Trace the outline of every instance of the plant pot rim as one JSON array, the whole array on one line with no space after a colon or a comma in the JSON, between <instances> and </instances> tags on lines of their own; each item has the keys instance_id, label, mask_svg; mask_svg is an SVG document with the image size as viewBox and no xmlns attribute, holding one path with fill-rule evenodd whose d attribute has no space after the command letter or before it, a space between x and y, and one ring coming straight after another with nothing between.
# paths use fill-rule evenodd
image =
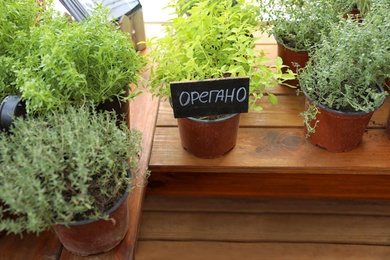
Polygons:
<instances>
[{"instance_id":1,"label":"plant pot rim","mask_svg":"<svg viewBox=\"0 0 390 260\"><path fill-rule=\"evenodd\" d=\"M79 221L72 223L54 223L58 225L63 225L71 227L74 226L79 226L93 223L103 219L104 218L100 218L96 219L88 219ZM112 213L118 208L122 205L127 198L130 192L128 191L126 191L114 206L109 209L105 214L108 216ZM127 169L128 176L131 177L131 170L129 169Z\"/></svg>"},{"instance_id":2,"label":"plant pot rim","mask_svg":"<svg viewBox=\"0 0 390 260\"><path fill-rule=\"evenodd\" d=\"M195 118L196 117L185 117L189 120L201 123L211 123L222 122L234 117L238 115L240 113L235 113L231 114L227 114L225 117L214 119L207 119L207 120Z\"/></svg>"},{"instance_id":3,"label":"plant pot rim","mask_svg":"<svg viewBox=\"0 0 390 260\"><path fill-rule=\"evenodd\" d=\"M359 116L365 114L367 114L373 112L378 109L382 106L385 100L385 96L382 100L381 104L376 108L370 111L342 111L333 109L326 106L318 102L306 94L306 93L302 88L302 91L307 99L312 103L319 107L320 108L333 113L342 115ZM376 83L377 84L375 84L379 92L383 92L385 91L382 86Z\"/></svg>"},{"instance_id":4,"label":"plant pot rim","mask_svg":"<svg viewBox=\"0 0 390 260\"><path fill-rule=\"evenodd\" d=\"M309 50L303 50L292 47L285 44L280 40L280 37L274 34L273 35L277 43L289 50L296 52L303 53L309 53Z\"/></svg>"}]
</instances>

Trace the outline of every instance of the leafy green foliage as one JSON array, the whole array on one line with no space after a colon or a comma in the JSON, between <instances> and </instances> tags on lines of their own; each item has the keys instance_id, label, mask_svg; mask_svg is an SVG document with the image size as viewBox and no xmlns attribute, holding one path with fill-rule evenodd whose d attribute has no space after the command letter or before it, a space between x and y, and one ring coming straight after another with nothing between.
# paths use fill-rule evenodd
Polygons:
<instances>
[{"instance_id":1,"label":"leafy green foliage","mask_svg":"<svg viewBox=\"0 0 390 260\"><path fill-rule=\"evenodd\" d=\"M7 95L20 95L19 91L15 86L16 75L15 74L15 68L17 67L18 63L17 57L21 57L17 46L19 45L19 34L23 34L28 36L30 28L34 26L38 23L39 15L42 11L35 0L0 0L0 64L0 100Z\"/></svg>"},{"instance_id":2,"label":"leafy green foliage","mask_svg":"<svg viewBox=\"0 0 390 260\"><path fill-rule=\"evenodd\" d=\"M54 109L64 110L68 105L76 105L81 106L87 101L98 104L116 97L123 101L133 99L140 92L135 87L133 92L130 87L131 83L137 83L141 75L140 71L145 64L144 58L136 51L128 35L119 30L115 25L108 20L108 10L101 8L95 9L91 17L80 22L70 22L68 17L61 16L51 8L44 11L40 18L39 25L30 27L29 31L17 33L15 43L12 47L13 56L19 66L13 66L12 72L16 75L13 83L25 101L29 112L44 112ZM124 97L127 91L131 92L129 96Z\"/></svg>"},{"instance_id":3,"label":"leafy green foliage","mask_svg":"<svg viewBox=\"0 0 390 260\"><path fill-rule=\"evenodd\" d=\"M281 83L286 79L294 78L293 72L282 73L282 62L277 62L272 66L265 65L270 61L265 56L264 52L255 50L255 39L252 34L260 29L256 14L257 8L252 2L227 0L221 1L204 0L202 1L190 1L191 6L185 6L189 13L184 15L179 7L177 16L165 25L166 36L158 39L151 43L152 49L150 56L152 63L150 81L150 91L156 96L166 98L170 97L169 83L176 81L201 80L205 79L240 76L250 76L251 108L257 110L262 109L255 103L274 86ZM270 100L275 103L275 96L271 96ZM177 6L177 2L173 1L170 5Z\"/></svg>"},{"instance_id":4,"label":"leafy green foliage","mask_svg":"<svg viewBox=\"0 0 390 260\"><path fill-rule=\"evenodd\" d=\"M124 190L130 191L130 184L135 184L139 154L141 150L141 133L135 129L131 131L123 124L121 128L117 127L115 114L107 113L98 113L88 107L82 109L73 107L66 108L66 113L51 112L39 117L28 116L25 120L18 118L15 122L15 126L11 130L11 136L1 131L0 138L0 199L9 207L0 209L0 216L6 213L16 216L15 219L0 219L0 230L18 233L29 231L39 233L55 223L71 223L79 219L94 219L106 217L105 210L113 205L118 197L122 196ZM134 178L129 178L127 171L130 165ZM125 163L124 159L128 160L129 164Z\"/></svg>"},{"instance_id":5,"label":"leafy green foliage","mask_svg":"<svg viewBox=\"0 0 390 260\"><path fill-rule=\"evenodd\" d=\"M383 102L387 92L379 92L375 84L382 85L385 79L390 76L389 69L390 52L389 27L387 15L389 4L387 4L387 8L376 8L376 13L370 15L361 23L351 19L345 19L332 26L329 34L323 37L305 68L300 71L298 76L300 81L301 89L312 99L314 104L320 104L331 109L345 112L349 111L356 112L364 111L367 112L376 110Z\"/></svg>"},{"instance_id":6,"label":"leafy green foliage","mask_svg":"<svg viewBox=\"0 0 390 260\"><path fill-rule=\"evenodd\" d=\"M290 49L304 51L308 51L317 43L321 40L321 35L328 34L331 24L340 22L344 15L348 13L352 5L344 0L269 0L267 1L260 1L260 14L262 14L264 20L268 20L269 29L269 33L275 37L281 44Z\"/></svg>"},{"instance_id":7,"label":"leafy green foliage","mask_svg":"<svg viewBox=\"0 0 390 260\"><path fill-rule=\"evenodd\" d=\"M12 50L12 46L15 40L15 35L20 31L28 32L30 28L36 24L40 10L40 8L36 1L37 0L0 0L0 11L1 9L0 18L0 54L3 55L9 52L9 50Z\"/></svg>"}]
</instances>

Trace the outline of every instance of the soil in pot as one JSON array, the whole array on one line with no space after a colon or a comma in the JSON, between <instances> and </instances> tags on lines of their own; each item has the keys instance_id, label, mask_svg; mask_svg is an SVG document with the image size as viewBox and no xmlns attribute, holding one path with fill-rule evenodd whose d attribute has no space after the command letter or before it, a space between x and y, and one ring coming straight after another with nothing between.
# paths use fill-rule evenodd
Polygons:
<instances>
[{"instance_id":1,"label":"soil in pot","mask_svg":"<svg viewBox=\"0 0 390 260\"><path fill-rule=\"evenodd\" d=\"M211 120L202 120L194 118L177 118L182 147L197 157L211 159L221 157L234 148L236 144L239 125L240 114L233 114L228 116Z\"/></svg>"},{"instance_id":2,"label":"soil in pot","mask_svg":"<svg viewBox=\"0 0 390 260\"><path fill-rule=\"evenodd\" d=\"M326 149L331 152L346 152L352 150L358 146L360 142L372 116L375 111L367 112L342 112L330 109L320 105L317 106L318 112L315 120L310 122L310 126L315 128L315 133L308 134L307 127L304 128L306 132L308 141L313 144ZM306 109L313 104L307 97L306 102Z\"/></svg>"},{"instance_id":3,"label":"soil in pot","mask_svg":"<svg viewBox=\"0 0 390 260\"><path fill-rule=\"evenodd\" d=\"M286 47L277 40L277 55L282 58L283 62L284 65L289 66L289 69L295 73L296 73L298 69L305 67L305 66L309 59L309 52L307 51L296 51ZM285 83L296 87L299 87L299 82L298 78L293 80L289 80L285 81ZM282 70L285 74L288 68L284 68Z\"/></svg>"}]
</instances>

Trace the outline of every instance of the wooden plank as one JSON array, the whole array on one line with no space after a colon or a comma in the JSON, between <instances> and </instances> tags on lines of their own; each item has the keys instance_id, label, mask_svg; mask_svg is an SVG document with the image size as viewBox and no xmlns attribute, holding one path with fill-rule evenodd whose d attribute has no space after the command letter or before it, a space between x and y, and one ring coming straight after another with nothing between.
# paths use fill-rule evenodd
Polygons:
<instances>
[{"instance_id":1,"label":"wooden plank","mask_svg":"<svg viewBox=\"0 0 390 260\"><path fill-rule=\"evenodd\" d=\"M50 259L54 260L59 258L62 248L61 244L56 236L52 230L41 233L38 237L34 234L23 234L23 238L19 235L10 235L4 236L0 238L0 259L14 260L25 259Z\"/></svg>"},{"instance_id":2,"label":"wooden plank","mask_svg":"<svg viewBox=\"0 0 390 260\"><path fill-rule=\"evenodd\" d=\"M365 133L361 144L352 151L344 153L332 153L311 144L306 140L302 128L277 129L273 128L240 128L236 147L224 157L218 158L212 160L196 158L182 148L177 128L160 127L156 129L153 149L149 169L153 171L176 172L209 172L256 173L260 174L267 173L289 173L336 174L358 174L387 175L390 171L390 163L385 159L390 152L390 142L386 136L384 129L370 129Z\"/></svg>"},{"instance_id":3,"label":"wooden plank","mask_svg":"<svg viewBox=\"0 0 390 260\"><path fill-rule=\"evenodd\" d=\"M390 142L386 136L384 129L371 129L364 135L362 143L354 150L347 153L332 153L312 145L306 141L302 129L240 128L237 146L230 152L226 156L212 160L196 158L182 148L178 135L177 128L159 127L156 131L152 155L149 168L152 172L147 192L151 194L206 196L210 195L229 196L301 197L328 198L367 198L390 199L390 163L385 159L390 152Z\"/></svg>"},{"instance_id":4,"label":"wooden plank","mask_svg":"<svg viewBox=\"0 0 390 260\"><path fill-rule=\"evenodd\" d=\"M314 215L319 214L334 215L341 214L345 215L378 216L390 216L390 201L386 200L336 199L295 199L261 198L221 197L201 197L169 196L157 196L147 195L144 203L143 210L150 212L200 212L219 213L223 212L255 214L264 213L281 213L310 214Z\"/></svg>"},{"instance_id":5,"label":"wooden plank","mask_svg":"<svg viewBox=\"0 0 390 260\"><path fill-rule=\"evenodd\" d=\"M263 111L251 111L248 113L241 114L240 127L303 127L303 119L300 115L304 110L304 105L305 99L303 95L297 96L289 95L289 93L294 93L284 87L285 91L283 95L280 91L278 95L279 104L275 105L271 104L265 97L257 103L263 107ZM168 101L161 102L156 127L177 126L177 122L173 115L172 109ZM386 99L385 103L380 109L375 112L369 125L369 128L384 128L390 107L390 99Z\"/></svg>"},{"instance_id":6,"label":"wooden plank","mask_svg":"<svg viewBox=\"0 0 390 260\"><path fill-rule=\"evenodd\" d=\"M259 242L317 243L335 244L390 245L389 239L390 235L390 216L366 216L313 214L281 214L275 213L251 214L195 212L143 212L143 223L140 234L140 240L187 241L211 241L248 243Z\"/></svg>"},{"instance_id":7,"label":"wooden plank","mask_svg":"<svg viewBox=\"0 0 390 260\"><path fill-rule=\"evenodd\" d=\"M243 198L187 197L153 196L148 195L145 200L143 220L143 224L137 251L136 259L260 259L307 259L385 259L389 254L386 236L382 231L387 230L390 213L389 201L377 200L285 199ZM375 243L386 243L384 247ZM337 241L336 244L325 241Z\"/></svg>"},{"instance_id":8,"label":"wooden plank","mask_svg":"<svg viewBox=\"0 0 390 260\"><path fill-rule=\"evenodd\" d=\"M187 196L220 196L225 197L229 196L246 197L290 198L323 198L366 199L390 199L390 177L388 172L381 174L373 172L373 175L362 174L350 175L354 173L338 174L291 174L263 173L256 174L246 173L209 173L201 172L196 174L192 172L178 173L152 173L147 190L147 194L154 195Z\"/></svg>"},{"instance_id":9,"label":"wooden plank","mask_svg":"<svg viewBox=\"0 0 390 260\"><path fill-rule=\"evenodd\" d=\"M162 241L140 241L137 256L137 260L159 260L163 259L176 260L180 260L184 259L189 260L209 259L218 260L232 260L243 259L248 260L271 259L282 259L319 260L340 259L349 260L388 259L390 255L390 247L386 246L345 245L305 243L298 244L296 243L234 243L218 242L196 241L174 241L170 242Z\"/></svg>"}]
</instances>

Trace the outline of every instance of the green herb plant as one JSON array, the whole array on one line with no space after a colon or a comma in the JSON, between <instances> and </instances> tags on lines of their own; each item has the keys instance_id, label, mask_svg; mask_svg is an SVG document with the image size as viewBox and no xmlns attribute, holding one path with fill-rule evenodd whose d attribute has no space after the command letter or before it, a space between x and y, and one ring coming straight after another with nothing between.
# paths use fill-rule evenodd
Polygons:
<instances>
[{"instance_id":1,"label":"green herb plant","mask_svg":"<svg viewBox=\"0 0 390 260\"><path fill-rule=\"evenodd\" d=\"M269 0L267 1L259 1L260 5L260 15L265 22L266 20L268 25L267 29L269 34L275 37L278 42L289 49L297 51L309 51L321 40L321 36L329 32L331 24L338 23L350 8L349 4L345 3L345 0Z\"/></svg>"},{"instance_id":2,"label":"green herb plant","mask_svg":"<svg viewBox=\"0 0 390 260\"><path fill-rule=\"evenodd\" d=\"M275 59L273 65L269 65L270 61L264 52L255 48L255 40L254 33L260 30L260 25L256 14L258 7L251 1L241 1L226 0L220 1L205 0L201 1L193 1L191 6L184 6L189 13L184 15L181 8L176 9L176 17L165 24L165 36L154 40L148 44L152 48L149 57L151 61L150 92L155 96L165 99L170 98L170 91L169 86L170 82L196 80L240 76L250 76L250 108L256 110L263 109L256 102L266 94L272 103L277 103L277 97L268 91L274 86L288 79L292 79L296 76L290 71L284 74L281 70L283 66L280 58ZM177 1L172 1L170 6L177 6Z\"/></svg>"},{"instance_id":3,"label":"green herb plant","mask_svg":"<svg viewBox=\"0 0 390 260\"><path fill-rule=\"evenodd\" d=\"M15 233L21 233L25 231L39 233L45 230L53 224L64 224L73 223L79 220L105 218L107 209L111 208L125 192L129 192L135 185L141 184L143 180L137 176L139 155L141 151L141 133L136 130L130 130L123 124L120 128L116 124L116 114L107 112L99 113L87 106L82 109L69 106L63 114L56 111L47 112L45 116L34 117L30 115L24 120L17 118L10 134L0 132L0 200L8 206L2 208L0 204L0 231L4 230ZM1 218L4 214L14 216L13 218ZM130 166L132 173L132 179L127 172Z\"/></svg>"},{"instance_id":4,"label":"green herb plant","mask_svg":"<svg viewBox=\"0 0 390 260\"><path fill-rule=\"evenodd\" d=\"M21 65L16 68L16 87L22 92L22 97L26 102L28 112L44 112L54 109L64 110L68 105L76 105L81 106L87 101L99 104L116 97L123 101L133 99L140 91L136 86L141 77L141 70L145 64L145 60L135 49L128 35L119 30L117 26L108 20L108 10L101 7L94 10L92 16L80 22L70 22L68 17L61 16L50 7L43 14L39 25L31 28L30 34L18 34L19 45L14 48L18 48L23 55L19 60ZM126 91L130 91L129 95L125 96ZM133 82L133 88L129 87Z\"/></svg>"},{"instance_id":5,"label":"green herb plant","mask_svg":"<svg viewBox=\"0 0 390 260\"><path fill-rule=\"evenodd\" d=\"M20 53L17 46L18 44L18 34L22 33L28 36L31 27L35 26L38 22L40 14L42 10L35 0L0 0L0 10L2 10L0 14L0 94L0 100L7 95L20 95L20 92L15 87L15 83L16 77L14 69L20 56Z\"/></svg>"},{"instance_id":6,"label":"green herb plant","mask_svg":"<svg viewBox=\"0 0 390 260\"><path fill-rule=\"evenodd\" d=\"M312 100L314 104L320 104L331 109L344 112L358 112L362 111L367 112L373 111L381 105L387 93L379 91L376 85L382 85L385 78L389 75L384 68L388 67L388 48L383 48L384 44L389 41L383 36L383 27L373 23L362 23L349 19L345 19L333 25L328 35L323 37L321 41L308 64L298 74L302 91ZM306 113L304 117L309 118Z\"/></svg>"}]
</instances>

